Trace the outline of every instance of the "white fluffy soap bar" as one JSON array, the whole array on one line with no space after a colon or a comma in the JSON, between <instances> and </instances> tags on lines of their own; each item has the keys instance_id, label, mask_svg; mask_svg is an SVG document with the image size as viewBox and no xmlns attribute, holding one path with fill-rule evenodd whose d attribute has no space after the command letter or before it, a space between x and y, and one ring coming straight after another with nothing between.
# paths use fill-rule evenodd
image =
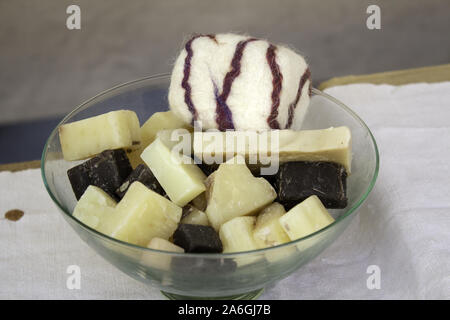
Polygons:
<instances>
[{"instance_id":1,"label":"white fluffy soap bar","mask_svg":"<svg viewBox=\"0 0 450 320\"><path fill-rule=\"evenodd\" d=\"M169 94L169 103L172 111L187 123L200 122L204 129L216 128L222 131L226 129L245 130L289 129L293 123L300 125L309 105L311 80L309 68L303 57L292 50L280 45L274 45L264 40L233 34L218 34L216 35L197 35L188 40L177 59L172 73Z\"/></svg>"}]
</instances>

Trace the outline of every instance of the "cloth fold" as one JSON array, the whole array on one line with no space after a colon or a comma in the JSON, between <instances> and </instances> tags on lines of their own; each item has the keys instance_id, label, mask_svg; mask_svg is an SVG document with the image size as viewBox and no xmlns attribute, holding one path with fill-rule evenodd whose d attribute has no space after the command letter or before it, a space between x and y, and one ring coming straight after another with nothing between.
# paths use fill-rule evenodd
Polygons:
<instances>
[{"instance_id":1,"label":"cloth fold","mask_svg":"<svg viewBox=\"0 0 450 320\"><path fill-rule=\"evenodd\" d=\"M334 243L315 259L286 278L266 288L261 299L410 299L417 298L450 299L450 81L433 84L422 83L400 86L357 84L329 88L325 91L348 105L366 122L376 138L380 150L381 162L379 177L374 189L346 231ZM39 169L16 172L0 172L0 216L10 209L22 209L26 214L17 222L0 219L0 299L162 299L159 291L133 280L102 259L80 239L60 215L43 187ZM70 265L79 265L81 273L81 290L69 290L66 285L68 276L67 269ZM369 289L367 283L373 275L371 265L379 271L380 289Z\"/></svg>"}]
</instances>

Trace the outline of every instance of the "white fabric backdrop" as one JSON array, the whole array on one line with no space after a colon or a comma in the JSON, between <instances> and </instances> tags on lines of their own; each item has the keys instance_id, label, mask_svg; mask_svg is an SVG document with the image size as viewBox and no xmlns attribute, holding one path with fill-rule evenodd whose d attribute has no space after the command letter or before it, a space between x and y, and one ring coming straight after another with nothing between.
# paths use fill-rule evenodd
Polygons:
<instances>
[{"instance_id":1,"label":"white fabric backdrop","mask_svg":"<svg viewBox=\"0 0 450 320\"><path fill-rule=\"evenodd\" d=\"M326 91L351 107L363 118L372 130L380 148L381 166L377 184L359 214L340 238L317 258L287 278L267 288L261 298L268 299L398 298L402 299L421 298L450 298L450 82L434 84L415 84L397 87L385 85L356 84L331 88ZM0 216L8 210L18 208L26 213L17 223L0 219L0 298L7 299L158 299L162 298L158 290L144 285L130 278L113 267L82 242L60 216L43 187L39 170L30 170L16 173L0 172ZM66 285L66 268L70 265L80 265L82 275L81 290L67 290ZM369 276L366 272L369 265L378 265L381 271L381 289L367 289L366 281Z\"/></svg>"}]
</instances>

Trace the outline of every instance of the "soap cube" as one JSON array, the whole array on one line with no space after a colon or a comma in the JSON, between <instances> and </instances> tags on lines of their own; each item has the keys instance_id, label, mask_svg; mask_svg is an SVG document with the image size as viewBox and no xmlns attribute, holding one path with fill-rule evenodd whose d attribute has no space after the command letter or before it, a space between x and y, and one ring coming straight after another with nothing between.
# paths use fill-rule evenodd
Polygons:
<instances>
[{"instance_id":1,"label":"soap cube","mask_svg":"<svg viewBox=\"0 0 450 320\"><path fill-rule=\"evenodd\" d=\"M160 130L185 128L186 129L191 130L191 126L187 124L174 115L170 110L165 112L156 112L142 125L141 129L142 145L144 148L146 147L155 140L157 134Z\"/></svg>"},{"instance_id":2,"label":"soap cube","mask_svg":"<svg viewBox=\"0 0 450 320\"><path fill-rule=\"evenodd\" d=\"M158 138L143 151L141 157L151 170L170 199L176 204L180 206L184 206L207 189L204 184L206 177L200 169L193 163L189 157L174 153Z\"/></svg>"},{"instance_id":3,"label":"soap cube","mask_svg":"<svg viewBox=\"0 0 450 320\"><path fill-rule=\"evenodd\" d=\"M138 148L141 142L141 137L138 117L135 112L127 110L119 110L97 116L74 122L65 124L59 127L59 136L64 159L69 161L86 159L108 149L130 148L134 149Z\"/></svg>"},{"instance_id":4,"label":"soap cube","mask_svg":"<svg viewBox=\"0 0 450 320\"><path fill-rule=\"evenodd\" d=\"M109 195L99 188L92 185L88 187L79 200L76 205L73 212L73 216L88 226L101 232L105 232L103 227L105 219L109 218L114 214L114 210L116 206L116 202Z\"/></svg>"},{"instance_id":5,"label":"soap cube","mask_svg":"<svg viewBox=\"0 0 450 320\"><path fill-rule=\"evenodd\" d=\"M183 213L181 221L181 223L187 224L202 225L209 226L210 224L207 215L202 211L193 206L188 204L184 207L183 208Z\"/></svg>"},{"instance_id":6,"label":"soap cube","mask_svg":"<svg viewBox=\"0 0 450 320\"><path fill-rule=\"evenodd\" d=\"M206 193L207 203L206 213L211 224L217 231L222 224L236 217L255 214L264 207L272 202L276 197L276 193L272 186L263 178L255 178L245 164L233 163L232 158L229 162L219 165L219 169L209 176L206 182L208 189Z\"/></svg>"},{"instance_id":7,"label":"soap cube","mask_svg":"<svg viewBox=\"0 0 450 320\"><path fill-rule=\"evenodd\" d=\"M176 245L165 239L164 239L156 237L151 240L147 246L147 248L149 248L164 251L176 252L180 253L184 253L184 249Z\"/></svg>"},{"instance_id":8,"label":"soap cube","mask_svg":"<svg viewBox=\"0 0 450 320\"><path fill-rule=\"evenodd\" d=\"M175 147L178 152L182 153L187 156L191 157L192 153L192 133L186 129L182 128L178 129L161 130L157 132L156 137L162 141L170 150L174 150L175 152Z\"/></svg>"},{"instance_id":9,"label":"soap cube","mask_svg":"<svg viewBox=\"0 0 450 320\"><path fill-rule=\"evenodd\" d=\"M81 198L83 194L91 184L88 165L87 163L84 163L71 168L67 172L67 174L73 191L77 200Z\"/></svg>"},{"instance_id":10,"label":"soap cube","mask_svg":"<svg viewBox=\"0 0 450 320\"><path fill-rule=\"evenodd\" d=\"M122 184L115 192L117 196L121 199L125 194L131 184L136 181L140 182L150 189L163 196L165 196L165 192L149 168L145 164L140 164L135 168Z\"/></svg>"},{"instance_id":11,"label":"soap cube","mask_svg":"<svg viewBox=\"0 0 450 320\"><path fill-rule=\"evenodd\" d=\"M173 240L175 244L183 248L186 252L193 253L218 253L222 252L223 247L220 239L216 231L212 227L200 225L184 224L180 224L179 226L173 235Z\"/></svg>"},{"instance_id":12,"label":"soap cube","mask_svg":"<svg viewBox=\"0 0 450 320\"><path fill-rule=\"evenodd\" d=\"M256 221L255 217L249 216L251 217L237 217L233 219L226 222L221 226L219 234L221 240L223 244L224 253L257 250L258 246L253 237L254 226Z\"/></svg>"},{"instance_id":13,"label":"soap cube","mask_svg":"<svg viewBox=\"0 0 450 320\"><path fill-rule=\"evenodd\" d=\"M170 271L173 256L168 254L162 254L155 252L146 251L143 252L140 260L140 264L147 267L154 268L166 271ZM184 253L184 249L180 247L175 245L169 241L161 238L155 237L148 243L147 248L178 253Z\"/></svg>"},{"instance_id":14,"label":"soap cube","mask_svg":"<svg viewBox=\"0 0 450 320\"><path fill-rule=\"evenodd\" d=\"M330 215L318 197L314 195L315 196L311 196L288 211L286 214L279 218L280 224L290 239L291 240L295 240L304 237L321 229L334 222L334 218Z\"/></svg>"},{"instance_id":15,"label":"soap cube","mask_svg":"<svg viewBox=\"0 0 450 320\"><path fill-rule=\"evenodd\" d=\"M175 116L170 110L166 112L156 112L144 123L140 129L141 141L139 148L134 150L130 149L128 153L128 156L133 167L134 168L143 163L143 161L140 156L143 150L151 143L155 140L157 134L160 130L171 129L175 129L182 128L190 130L193 129L187 124L186 124Z\"/></svg>"},{"instance_id":16,"label":"soap cube","mask_svg":"<svg viewBox=\"0 0 450 320\"><path fill-rule=\"evenodd\" d=\"M128 177L132 170L131 166L124 150L120 149L115 150L106 150L97 156L83 163L68 170L67 174L73 190L78 200L90 184L99 187L113 197L115 197L115 190L119 188L125 179Z\"/></svg>"},{"instance_id":17,"label":"soap cube","mask_svg":"<svg viewBox=\"0 0 450 320\"><path fill-rule=\"evenodd\" d=\"M274 246L291 241L279 223L279 218L285 214L285 209L280 203L275 202L265 208L258 214L253 234L254 239L260 248Z\"/></svg>"},{"instance_id":18,"label":"soap cube","mask_svg":"<svg viewBox=\"0 0 450 320\"><path fill-rule=\"evenodd\" d=\"M347 174L345 168L339 164L328 162L289 162L281 164L276 178L276 188L278 192L278 201L289 209L312 195L317 195L324 205L328 208L344 208L347 206L346 185Z\"/></svg>"},{"instance_id":19,"label":"soap cube","mask_svg":"<svg viewBox=\"0 0 450 320\"><path fill-rule=\"evenodd\" d=\"M109 235L117 239L127 242L142 246L146 246L152 238L158 237L167 240L176 229L181 218L182 213L182 209L167 199L143 185L143 184L137 181L132 183L122 200L117 204L114 218L109 221Z\"/></svg>"}]
</instances>

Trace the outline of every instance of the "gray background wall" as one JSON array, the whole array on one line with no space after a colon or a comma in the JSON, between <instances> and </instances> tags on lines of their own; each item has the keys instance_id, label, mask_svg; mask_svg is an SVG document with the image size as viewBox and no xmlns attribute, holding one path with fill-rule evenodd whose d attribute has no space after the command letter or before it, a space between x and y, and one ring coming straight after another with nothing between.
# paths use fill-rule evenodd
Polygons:
<instances>
[{"instance_id":1,"label":"gray background wall","mask_svg":"<svg viewBox=\"0 0 450 320\"><path fill-rule=\"evenodd\" d=\"M192 32L242 32L291 45L304 53L310 63L315 84L334 76L365 73L445 63L450 62L450 0L388 0L384 1L344 0L283 0L279 1L257 0L221 1L187 0L149 1L90 0L1 0L0 8L0 124L65 114L82 101L114 85L148 75L170 71L172 63L184 39ZM378 4L382 11L382 29L371 31L366 28L366 9L369 4ZM71 31L66 28L66 9L69 4L78 4L81 8L82 30Z\"/></svg>"}]
</instances>

